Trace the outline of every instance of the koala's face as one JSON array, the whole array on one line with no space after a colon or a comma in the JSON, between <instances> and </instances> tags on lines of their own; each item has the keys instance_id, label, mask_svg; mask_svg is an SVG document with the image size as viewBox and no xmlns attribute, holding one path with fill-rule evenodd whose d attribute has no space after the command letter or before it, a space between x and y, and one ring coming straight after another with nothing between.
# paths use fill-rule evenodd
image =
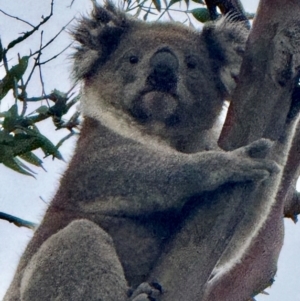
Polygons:
<instances>
[{"instance_id":1,"label":"koala's face","mask_svg":"<svg viewBox=\"0 0 300 301\"><path fill-rule=\"evenodd\" d=\"M157 23L148 28L135 29L126 34L115 51L107 61L86 83L87 89L91 88L98 95L98 107L111 108L128 119L142 125L154 134L177 135L185 135L188 130L200 130L210 128L222 106L222 99L210 63L206 48L200 43L199 35L176 25L160 27Z\"/></svg>"},{"instance_id":2,"label":"koala's face","mask_svg":"<svg viewBox=\"0 0 300 301\"><path fill-rule=\"evenodd\" d=\"M83 103L84 113L103 122L104 115L113 117L117 122L135 127L147 134L158 136L171 144L185 137L211 128L220 112L226 92L226 86L221 79L222 67L228 63L221 45L217 41L211 42L211 33L204 35L180 24L172 23L148 23L135 20L127 20L126 27L121 34L117 30L118 26L114 26L107 21L108 15L103 16L103 10L94 12L94 18L105 20L105 25L89 22L84 25L89 27L91 38L85 40L96 40L91 48L96 48L87 51L83 48L82 61L89 57L83 52L95 57L93 65L90 69L88 75L84 77L85 87L85 99ZM81 42L84 38L79 31L77 40ZM118 17L124 22L124 14ZM241 58L236 64L240 64Z\"/></svg>"}]
</instances>

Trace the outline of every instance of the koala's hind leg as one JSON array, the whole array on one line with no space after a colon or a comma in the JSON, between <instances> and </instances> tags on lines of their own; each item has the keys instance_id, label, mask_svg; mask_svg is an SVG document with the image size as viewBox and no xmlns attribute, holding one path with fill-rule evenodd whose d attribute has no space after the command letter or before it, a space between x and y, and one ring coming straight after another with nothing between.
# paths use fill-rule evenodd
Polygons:
<instances>
[{"instance_id":1,"label":"koala's hind leg","mask_svg":"<svg viewBox=\"0 0 300 301\"><path fill-rule=\"evenodd\" d=\"M78 220L73 222L45 241L38 251L32 258L26 268L21 284L21 300L24 301L69 301L82 301L86 300L93 301L122 301L126 300L127 286L123 270L116 253L111 237L103 230L95 224L87 220Z\"/></svg>"}]
</instances>

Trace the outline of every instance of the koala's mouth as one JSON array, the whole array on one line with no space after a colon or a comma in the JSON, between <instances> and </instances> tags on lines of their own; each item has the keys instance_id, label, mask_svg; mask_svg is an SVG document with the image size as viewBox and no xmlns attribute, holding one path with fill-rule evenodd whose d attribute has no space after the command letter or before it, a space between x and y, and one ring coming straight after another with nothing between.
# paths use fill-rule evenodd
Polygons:
<instances>
[{"instance_id":1,"label":"koala's mouth","mask_svg":"<svg viewBox=\"0 0 300 301\"><path fill-rule=\"evenodd\" d=\"M147 122L155 121L162 122L169 126L177 124L179 122L179 118L177 112L179 103L177 94L155 90L151 91L146 91L140 94L133 102L130 111L133 117L142 123Z\"/></svg>"}]
</instances>

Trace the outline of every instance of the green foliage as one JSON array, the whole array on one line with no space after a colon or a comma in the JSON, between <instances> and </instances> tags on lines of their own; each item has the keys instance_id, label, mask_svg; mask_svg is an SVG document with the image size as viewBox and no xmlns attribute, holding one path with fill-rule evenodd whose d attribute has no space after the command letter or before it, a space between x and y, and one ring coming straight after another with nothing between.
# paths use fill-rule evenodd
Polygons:
<instances>
[{"instance_id":1,"label":"green foliage","mask_svg":"<svg viewBox=\"0 0 300 301\"><path fill-rule=\"evenodd\" d=\"M203 23L204 23L211 20L210 17L210 16L209 12L207 8L195 8L197 9L193 9L189 11L197 20Z\"/></svg>"},{"instance_id":2,"label":"green foliage","mask_svg":"<svg viewBox=\"0 0 300 301\"><path fill-rule=\"evenodd\" d=\"M63 138L56 146L44 135L38 130L37 123L49 118L53 121L54 129L58 129L65 128L72 133L66 136L68 138L77 132L73 131L79 124L78 118L80 113L76 112L67 122L62 119L79 99L78 95L72 98L70 93L72 89L66 93L55 90L46 96L42 74L42 65L44 65L62 53L65 49L51 58L44 62L41 62L42 50L54 41L64 28L47 43L43 46L41 41L39 50L28 55L20 56L16 65L9 66L11 49L15 48L19 43L26 43L28 37L35 34L41 26L50 20L53 14L53 0L52 0L50 14L42 19L40 23L35 26L31 24L32 29L9 42L7 46L3 46L0 39L0 68L4 69L5 75L0 81L0 101L2 104L1 108L6 107L14 97L14 104L10 106L8 110L0 112L0 163L15 171L26 175L33 176L34 172L28 167L31 165L42 167L42 160L33 151L37 149L41 149L45 156L54 156L52 158L63 159L58 149L67 138ZM28 97L28 84L31 82L33 73L38 69L40 78L40 83L33 83L42 87L42 96ZM40 105L33 113L27 114L28 107L32 107L32 103L36 103L43 100L46 101L47 105ZM29 24L28 22L16 17L8 15L13 19ZM43 32L40 33L42 38Z\"/></svg>"},{"instance_id":3,"label":"green foliage","mask_svg":"<svg viewBox=\"0 0 300 301\"><path fill-rule=\"evenodd\" d=\"M42 162L32 151L38 148L41 148L46 156L52 155L54 157L58 159L63 159L57 148L52 144L50 140L40 133L37 128L31 120L18 114L18 107L15 103L9 110L1 114L4 118L0 132L0 163L2 163L6 166L20 173L32 176L32 171L16 157L18 156L29 163L42 168Z\"/></svg>"},{"instance_id":4,"label":"green foliage","mask_svg":"<svg viewBox=\"0 0 300 301\"><path fill-rule=\"evenodd\" d=\"M0 64L2 62L3 58L3 48L1 40L0 41Z\"/></svg>"},{"instance_id":5,"label":"green foliage","mask_svg":"<svg viewBox=\"0 0 300 301\"><path fill-rule=\"evenodd\" d=\"M174 4L179 2L182 0L171 0L169 3L168 8Z\"/></svg>"},{"instance_id":6,"label":"green foliage","mask_svg":"<svg viewBox=\"0 0 300 301\"><path fill-rule=\"evenodd\" d=\"M196 3L205 5L204 1L200 0L191 0Z\"/></svg>"},{"instance_id":7,"label":"green foliage","mask_svg":"<svg viewBox=\"0 0 300 301\"><path fill-rule=\"evenodd\" d=\"M57 129L65 127L71 130L79 124L77 118L70 123L66 123L62 121L62 118L77 101L78 97L68 102L69 97L64 93L54 90L49 98L53 100L55 99L55 104L50 107L44 105L39 107L34 113L26 116L18 113L19 108L17 103L10 107L9 110L0 113L0 119L2 119L0 130L0 163L20 173L33 176L33 174L29 167L20 161L17 157L19 157L29 163L42 168L42 160L35 155L32 151L39 148L44 152L45 156L53 155L53 157L61 160L63 158L57 148L63 143L60 143L56 146L45 136L39 132L36 123L51 117Z\"/></svg>"},{"instance_id":8,"label":"green foliage","mask_svg":"<svg viewBox=\"0 0 300 301\"><path fill-rule=\"evenodd\" d=\"M152 0L154 5L158 12L162 11L161 10L161 4L160 0Z\"/></svg>"},{"instance_id":9,"label":"green foliage","mask_svg":"<svg viewBox=\"0 0 300 301\"><path fill-rule=\"evenodd\" d=\"M21 79L25 72L28 66L28 64L29 56L24 56L19 60L19 64L18 64L14 66L9 70L7 72L6 76L1 80L0 85L0 101L5 97L8 92L9 91L14 88L14 85Z\"/></svg>"}]
</instances>

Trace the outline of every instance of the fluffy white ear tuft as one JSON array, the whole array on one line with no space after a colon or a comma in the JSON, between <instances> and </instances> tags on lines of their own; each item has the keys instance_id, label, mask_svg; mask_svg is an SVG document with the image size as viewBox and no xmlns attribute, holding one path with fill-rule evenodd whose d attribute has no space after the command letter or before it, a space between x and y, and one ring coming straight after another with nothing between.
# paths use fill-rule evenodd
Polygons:
<instances>
[{"instance_id":1,"label":"fluffy white ear tuft","mask_svg":"<svg viewBox=\"0 0 300 301\"><path fill-rule=\"evenodd\" d=\"M123 34L124 34L128 27L129 23L133 21L126 17L125 13L115 8L113 4L109 2L107 2L104 7L94 4L94 9L89 17L84 17L79 20L77 25L72 32L73 37L79 46L75 47L76 51L73 56L74 60L74 68L73 73L76 80L89 77L101 65L108 59L110 55L117 47Z\"/></svg>"},{"instance_id":2,"label":"fluffy white ear tuft","mask_svg":"<svg viewBox=\"0 0 300 301\"><path fill-rule=\"evenodd\" d=\"M209 52L209 55L214 63L213 67L219 75L225 91L225 97L230 97L236 85L236 79L238 76L244 52L247 39L249 34L249 30L244 21L238 21L234 20L234 16L227 15L214 22L207 23L203 28L202 37L205 41Z\"/></svg>"}]
</instances>

